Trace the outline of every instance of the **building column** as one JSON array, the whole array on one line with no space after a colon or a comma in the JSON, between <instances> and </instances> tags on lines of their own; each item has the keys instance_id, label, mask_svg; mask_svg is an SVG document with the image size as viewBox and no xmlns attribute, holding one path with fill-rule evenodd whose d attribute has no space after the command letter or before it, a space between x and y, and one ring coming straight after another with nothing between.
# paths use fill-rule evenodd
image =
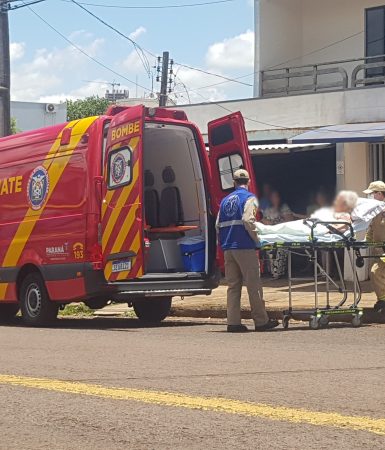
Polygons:
<instances>
[{"instance_id":1,"label":"building column","mask_svg":"<svg viewBox=\"0 0 385 450\"><path fill-rule=\"evenodd\" d=\"M261 33L260 20L261 4L261 0L254 0L254 35L255 33L254 42L254 81L253 96L256 98L261 96L261 88L262 88L261 84L260 63L260 42L261 38L260 33Z\"/></svg>"}]
</instances>

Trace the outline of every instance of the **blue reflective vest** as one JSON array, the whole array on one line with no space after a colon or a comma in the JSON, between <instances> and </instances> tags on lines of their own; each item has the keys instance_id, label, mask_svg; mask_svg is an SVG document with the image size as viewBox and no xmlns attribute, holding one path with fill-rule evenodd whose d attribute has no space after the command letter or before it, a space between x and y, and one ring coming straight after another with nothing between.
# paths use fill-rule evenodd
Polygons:
<instances>
[{"instance_id":1,"label":"blue reflective vest","mask_svg":"<svg viewBox=\"0 0 385 450\"><path fill-rule=\"evenodd\" d=\"M255 198L254 194L250 193L246 188L237 188L235 191L223 199L220 206L218 225L219 229L219 241L220 245L223 250L238 249L253 249L257 248L257 244L250 236L243 223L242 219L246 202L251 198Z\"/></svg>"}]
</instances>

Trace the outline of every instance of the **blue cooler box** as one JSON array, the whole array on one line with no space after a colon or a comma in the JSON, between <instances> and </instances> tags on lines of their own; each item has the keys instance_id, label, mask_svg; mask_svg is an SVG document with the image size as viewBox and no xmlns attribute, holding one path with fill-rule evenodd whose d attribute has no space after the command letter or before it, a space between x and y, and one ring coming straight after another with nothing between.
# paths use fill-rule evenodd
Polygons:
<instances>
[{"instance_id":1,"label":"blue cooler box","mask_svg":"<svg viewBox=\"0 0 385 450\"><path fill-rule=\"evenodd\" d=\"M179 243L184 267L187 272L204 272L205 268L205 241L200 237L191 237L189 238L184 238L180 239L178 243Z\"/></svg>"}]
</instances>

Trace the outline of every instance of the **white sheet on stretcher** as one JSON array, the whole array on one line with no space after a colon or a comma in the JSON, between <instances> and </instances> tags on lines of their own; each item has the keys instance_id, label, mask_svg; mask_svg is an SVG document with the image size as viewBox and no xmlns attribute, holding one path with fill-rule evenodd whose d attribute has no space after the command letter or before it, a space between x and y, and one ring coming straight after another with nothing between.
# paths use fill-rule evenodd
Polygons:
<instances>
[{"instance_id":1,"label":"white sheet on stretcher","mask_svg":"<svg viewBox=\"0 0 385 450\"><path fill-rule=\"evenodd\" d=\"M265 225L258 222L257 226L262 246L274 243L296 243L309 242L311 235L311 228L302 220L298 220L275 225ZM377 215L385 211L385 203L369 199L359 199L359 204L352 214L353 221L352 225L355 234L367 230L372 219ZM340 241L343 239L340 235L331 233L329 229L322 225L317 225L314 229L314 236L318 242L331 243ZM312 215L311 218L327 222L331 222L336 221L332 208L321 208ZM350 238L350 231L346 231L345 235Z\"/></svg>"}]
</instances>

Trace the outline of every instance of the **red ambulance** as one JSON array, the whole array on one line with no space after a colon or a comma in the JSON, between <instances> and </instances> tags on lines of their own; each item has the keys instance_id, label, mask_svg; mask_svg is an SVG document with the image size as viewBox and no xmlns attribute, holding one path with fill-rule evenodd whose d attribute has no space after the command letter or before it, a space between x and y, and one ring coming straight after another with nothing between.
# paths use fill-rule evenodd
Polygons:
<instances>
[{"instance_id":1,"label":"red ambulance","mask_svg":"<svg viewBox=\"0 0 385 450\"><path fill-rule=\"evenodd\" d=\"M161 321L169 314L172 297L208 294L217 286L215 218L220 200L232 187L232 173L241 166L253 173L242 116L238 112L208 124L209 140L209 154L197 126L188 121L184 111L156 108L114 106L104 116L92 117L0 139L0 320L9 319L20 310L25 323L37 326L47 324L55 318L60 307L71 302L83 301L92 308L103 308L109 301L124 302L133 306L138 317L145 321Z\"/></svg>"}]
</instances>

